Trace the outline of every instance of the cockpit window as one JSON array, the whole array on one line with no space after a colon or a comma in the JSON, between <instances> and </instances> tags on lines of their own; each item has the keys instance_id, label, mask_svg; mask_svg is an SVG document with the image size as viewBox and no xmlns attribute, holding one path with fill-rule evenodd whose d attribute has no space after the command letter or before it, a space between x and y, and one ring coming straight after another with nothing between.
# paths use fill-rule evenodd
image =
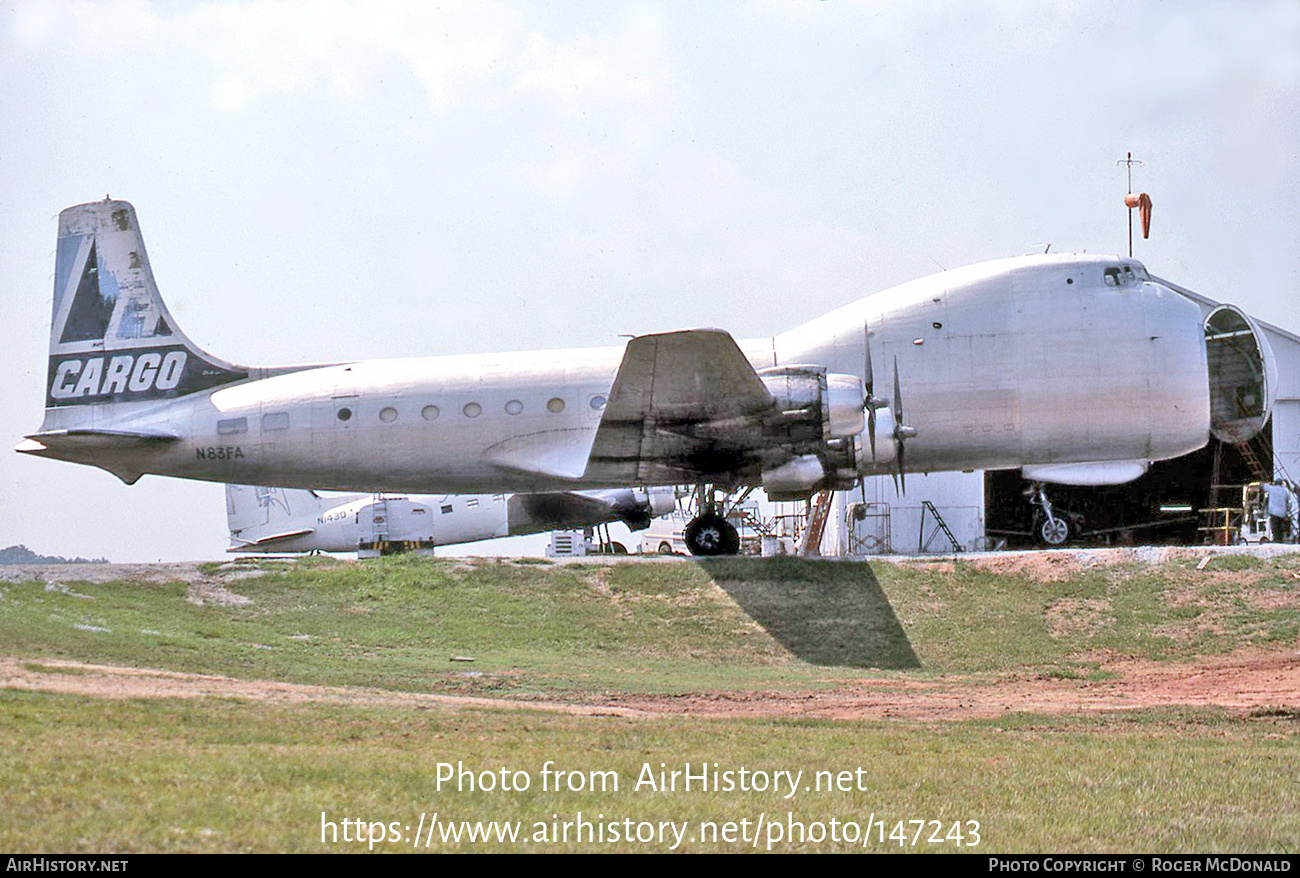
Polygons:
<instances>
[{"instance_id":1,"label":"cockpit window","mask_svg":"<svg viewBox=\"0 0 1300 878\"><path fill-rule=\"evenodd\" d=\"M1149 276L1144 268L1139 265L1135 266L1131 264L1120 264L1104 268L1104 281L1106 285L1115 287L1132 285L1149 280Z\"/></svg>"}]
</instances>

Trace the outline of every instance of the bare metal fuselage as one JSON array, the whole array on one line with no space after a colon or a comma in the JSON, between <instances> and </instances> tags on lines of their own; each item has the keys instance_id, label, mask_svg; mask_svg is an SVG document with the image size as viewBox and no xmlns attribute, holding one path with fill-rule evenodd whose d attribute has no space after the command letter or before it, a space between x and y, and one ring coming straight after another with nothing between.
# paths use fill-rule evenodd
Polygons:
<instances>
[{"instance_id":1,"label":"bare metal fuselage","mask_svg":"<svg viewBox=\"0 0 1300 878\"><path fill-rule=\"evenodd\" d=\"M1198 306L1147 276L1140 263L1115 257L1045 256L1003 260L939 274L873 295L780 335L739 343L755 370L806 363L862 378L869 345L878 397L896 378L905 402L904 419L917 433L906 446L906 470L931 471L1146 462L1185 454L1205 445L1211 431L1205 331ZM37 454L101 466L130 481L145 473L245 484L361 491L484 493L618 486L572 465L590 450L624 352L620 346L576 350L371 361L303 369L164 400L95 405L90 426L98 430L175 437L174 441L105 446L51 443ZM85 428L87 407L51 405L41 433ZM862 436L858 472L888 472L895 453L892 439L882 435L874 462ZM759 484L761 473L737 473L740 482Z\"/></svg>"}]
</instances>

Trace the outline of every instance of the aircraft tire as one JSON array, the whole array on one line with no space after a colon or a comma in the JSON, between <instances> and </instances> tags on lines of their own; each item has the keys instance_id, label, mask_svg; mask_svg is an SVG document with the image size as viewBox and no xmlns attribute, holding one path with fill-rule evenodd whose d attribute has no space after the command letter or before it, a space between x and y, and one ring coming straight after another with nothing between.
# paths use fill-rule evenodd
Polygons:
<instances>
[{"instance_id":1,"label":"aircraft tire","mask_svg":"<svg viewBox=\"0 0 1300 878\"><path fill-rule=\"evenodd\" d=\"M665 555L670 555L674 554L672 545L666 541L661 541L658 547L658 554Z\"/></svg>"},{"instance_id":2,"label":"aircraft tire","mask_svg":"<svg viewBox=\"0 0 1300 878\"><path fill-rule=\"evenodd\" d=\"M712 556L735 555L739 549L739 535L735 528L724 517L710 513L696 517L688 524L683 533L684 539L691 554L695 556Z\"/></svg>"}]
</instances>

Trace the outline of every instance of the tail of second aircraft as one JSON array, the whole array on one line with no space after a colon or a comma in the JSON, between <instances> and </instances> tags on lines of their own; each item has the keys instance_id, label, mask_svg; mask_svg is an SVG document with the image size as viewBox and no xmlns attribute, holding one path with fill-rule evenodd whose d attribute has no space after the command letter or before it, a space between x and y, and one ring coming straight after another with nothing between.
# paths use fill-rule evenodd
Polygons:
<instances>
[{"instance_id":1,"label":"tail of second aircraft","mask_svg":"<svg viewBox=\"0 0 1300 878\"><path fill-rule=\"evenodd\" d=\"M181 332L164 304L152 274L134 208L125 201L108 200L66 208L59 216L58 236L46 395L47 410L173 398L246 378L250 370L210 357Z\"/></svg>"},{"instance_id":2,"label":"tail of second aircraft","mask_svg":"<svg viewBox=\"0 0 1300 878\"><path fill-rule=\"evenodd\" d=\"M318 517L328 504L315 492L308 490L226 484L227 518L231 544L227 551L277 551L284 541L313 533Z\"/></svg>"}]
</instances>

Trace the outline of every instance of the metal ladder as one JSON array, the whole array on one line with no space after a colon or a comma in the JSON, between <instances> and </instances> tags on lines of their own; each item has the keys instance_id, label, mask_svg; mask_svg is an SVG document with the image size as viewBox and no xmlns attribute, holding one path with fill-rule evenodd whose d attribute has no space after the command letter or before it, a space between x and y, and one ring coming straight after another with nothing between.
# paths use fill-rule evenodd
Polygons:
<instances>
[{"instance_id":1,"label":"metal ladder","mask_svg":"<svg viewBox=\"0 0 1300 878\"><path fill-rule=\"evenodd\" d=\"M805 531L803 544L799 554L803 556L820 555L820 548L833 503L833 490L822 490L817 496Z\"/></svg>"},{"instance_id":2,"label":"metal ladder","mask_svg":"<svg viewBox=\"0 0 1300 878\"><path fill-rule=\"evenodd\" d=\"M923 500L920 527L918 538L918 553L924 553L928 548L936 533L941 530L951 544L954 552L961 552L965 550L957 540L932 502L928 500ZM924 539L925 525L925 516L927 511L932 515L937 527L931 534L929 540Z\"/></svg>"},{"instance_id":3,"label":"metal ladder","mask_svg":"<svg viewBox=\"0 0 1300 878\"><path fill-rule=\"evenodd\" d=\"M372 520L373 540L376 545L387 542L389 534L388 517L388 511L385 494L374 494L372 505Z\"/></svg>"},{"instance_id":4,"label":"metal ladder","mask_svg":"<svg viewBox=\"0 0 1300 878\"><path fill-rule=\"evenodd\" d=\"M1250 468L1252 474L1257 481L1268 481L1272 479L1273 475L1271 471L1267 469L1253 448L1252 443L1248 442L1234 443L1234 447L1238 450Z\"/></svg>"}]
</instances>

